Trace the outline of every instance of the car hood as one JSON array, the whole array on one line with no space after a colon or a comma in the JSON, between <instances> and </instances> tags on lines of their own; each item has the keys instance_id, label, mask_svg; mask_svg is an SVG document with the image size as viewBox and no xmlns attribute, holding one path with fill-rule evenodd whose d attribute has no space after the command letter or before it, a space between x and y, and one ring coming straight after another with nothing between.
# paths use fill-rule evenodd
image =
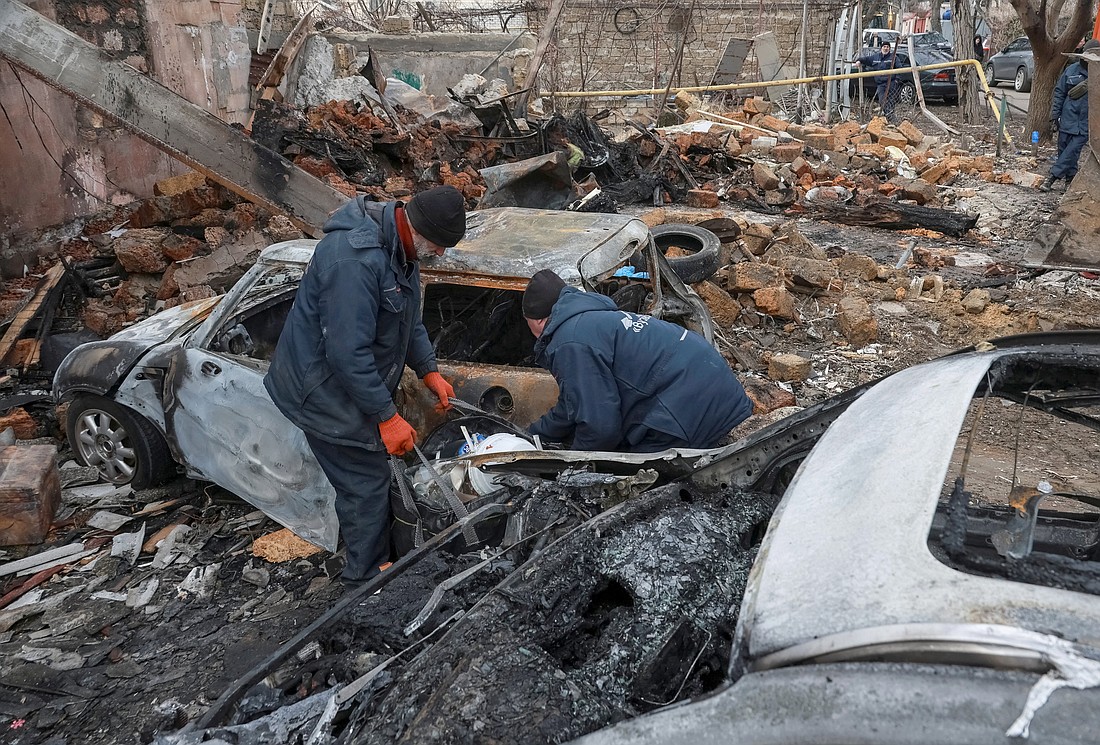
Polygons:
<instances>
[{"instance_id":1,"label":"car hood","mask_svg":"<svg viewBox=\"0 0 1100 745\"><path fill-rule=\"evenodd\" d=\"M114 388L117 384L149 350L158 345L189 332L198 326L218 303L220 296L194 301L166 310L115 334L106 340L84 344L69 353L59 366L55 375L53 390L56 401L63 401L78 393L89 392L104 395Z\"/></svg>"}]
</instances>

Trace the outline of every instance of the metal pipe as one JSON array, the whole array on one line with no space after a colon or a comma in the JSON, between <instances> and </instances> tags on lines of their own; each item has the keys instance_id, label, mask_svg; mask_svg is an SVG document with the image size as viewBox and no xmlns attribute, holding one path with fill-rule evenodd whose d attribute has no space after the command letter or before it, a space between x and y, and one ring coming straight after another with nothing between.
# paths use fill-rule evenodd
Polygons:
<instances>
[{"instance_id":1,"label":"metal pipe","mask_svg":"<svg viewBox=\"0 0 1100 745\"><path fill-rule=\"evenodd\" d=\"M991 109L999 126L1000 120L1000 112L981 65L977 60L969 59L911 67L874 71L870 71L758 82L683 87L669 89L672 93L746 90L779 86L790 86L811 83L821 83L884 75L888 76L963 66L971 66L975 68ZM595 91L552 91L541 94L559 98L622 97L646 95L657 95L666 92L662 89ZM1006 131L1005 138L1011 144L1012 140Z\"/></svg>"}]
</instances>

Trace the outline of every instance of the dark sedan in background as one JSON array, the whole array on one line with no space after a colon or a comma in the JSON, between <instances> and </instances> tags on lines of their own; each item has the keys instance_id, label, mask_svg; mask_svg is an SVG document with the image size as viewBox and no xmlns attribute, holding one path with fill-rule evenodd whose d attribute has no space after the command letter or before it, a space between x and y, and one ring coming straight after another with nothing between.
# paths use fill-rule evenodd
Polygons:
<instances>
[{"instance_id":1,"label":"dark sedan in background","mask_svg":"<svg viewBox=\"0 0 1100 745\"><path fill-rule=\"evenodd\" d=\"M958 90L956 80L956 72L953 67L920 72L921 89L925 98L939 100L949 104L958 103ZM913 105L916 99L916 90L911 72L894 75L890 85L891 95L894 99L896 105L901 107ZM916 65L921 66L953 61L949 55L939 50L917 48L915 52ZM902 69L911 66L908 51L900 48L895 54L893 68ZM861 78L865 97L872 100L875 96L877 84L874 76ZM853 97L858 95L854 80L850 91Z\"/></svg>"}]
</instances>

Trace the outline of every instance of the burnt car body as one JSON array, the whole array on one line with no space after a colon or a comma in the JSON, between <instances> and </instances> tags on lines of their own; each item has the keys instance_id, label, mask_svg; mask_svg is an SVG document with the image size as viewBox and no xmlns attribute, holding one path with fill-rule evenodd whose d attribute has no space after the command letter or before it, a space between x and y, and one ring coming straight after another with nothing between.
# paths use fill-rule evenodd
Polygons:
<instances>
[{"instance_id":1,"label":"burnt car body","mask_svg":"<svg viewBox=\"0 0 1100 745\"><path fill-rule=\"evenodd\" d=\"M893 374L803 410L722 449L644 454L532 451L463 456L434 463L438 480L464 492L472 466L495 474L501 492L440 534L448 542L419 547L317 624L339 627L329 634L300 635L221 697L193 731L163 741L183 745L221 737L249 743L278 725L291 740L290 712L303 732L351 742L575 742L579 745L634 743L1092 743L1100 721L1100 482L1100 332L1076 332L1004 339ZM383 664L305 700L262 690L262 678L310 639L339 655L370 652L381 623L397 627ZM508 522L499 554L463 553L463 535L505 514ZM428 604L410 601L402 582L422 561L454 556L438 584L420 582ZM252 683L252 699L284 699L288 704L256 719L239 707L232 727L213 730ZM599 502L605 509L583 522L560 526L555 542L531 549L528 542ZM458 603L456 587L476 570L501 578ZM364 642L348 650L348 632Z\"/></svg>"},{"instance_id":2,"label":"burnt car body","mask_svg":"<svg viewBox=\"0 0 1100 745\"><path fill-rule=\"evenodd\" d=\"M171 475L180 464L188 475L217 483L317 545L335 550L337 533L332 490L308 448L303 434L275 408L261 383L316 241L299 240L272 245L226 295L162 312L102 342L83 344L67 356L55 374L54 393L58 402L68 402L67 430L75 455L113 482L147 486ZM535 367L530 357L534 341L519 310L522 291L532 273L551 267L570 284L611 295L622 308L676 321L710 338L713 327L703 302L671 271L641 220L615 215L503 208L470 213L466 239L434 261L422 263L424 321L435 347L441 373L453 383L458 397L522 427L550 409L558 393L552 375ZM415 428L425 433L443 418L434 411L432 396L407 368L397 395L399 409ZM627 260L642 251L656 271L639 278Z\"/></svg>"},{"instance_id":3,"label":"burnt car body","mask_svg":"<svg viewBox=\"0 0 1100 745\"><path fill-rule=\"evenodd\" d=\"M1004 340L995 348L949 357L899 373L857 394L806 457L773 516L745 591L731 657L730 684L708 698L630 721L576 741L588 745L627 743L895 743L1092 742L1100 722L1100 574L1097 449L1100 426L1100 334L1079 333ZM985 465L974 443L990 414L1008 409L1013 427L1000 453L992 442ZM712 464L695 465L692 480L713 483L743 478L743 458L716 458ZM1043 478L1063 469L1056 444L1060 437L1083 457L1064 491Z\"/></svg>"}]
</instances>

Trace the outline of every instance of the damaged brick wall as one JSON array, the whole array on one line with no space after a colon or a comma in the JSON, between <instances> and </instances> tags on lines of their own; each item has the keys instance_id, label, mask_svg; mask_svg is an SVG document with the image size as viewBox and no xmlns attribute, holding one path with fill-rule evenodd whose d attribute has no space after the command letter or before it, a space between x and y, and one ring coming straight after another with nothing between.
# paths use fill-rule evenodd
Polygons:
<instances>
[{"instance_id":1,"label":"damaged brick wall","mask_svg":"<svg viewBox=\"0 0 1100 745\"><path fill-rule=\"evenodd\" d=\"M0 64L0 105L5 116L0 121L0 162L5 163L5 178L0 183L0 276L22 273L23 264L34 267L36 253L49 251L66 232L66 225L105 208L151 195L154 182L186 170L181 164L105 118L74 105L71 98L11 66ZM244 122L249 104L248 78L250 55L247 34L239 20L239 0L193 0L179 4L149 0L35 0L27 5L131 66L149 74L174 91L229 122Z\"/></svg>"},{"instance_id":2,"label":"damaged brick wall","mask_svg":"<svg viewBox=\"0 0 1100 745\"><path fill-rule=\"evenodd\" d=\"M786 0L764 4L756 0L705 2L672 4L655 0L612 4L596 0L576 0L565 7L557 31L558 48L554 57L551 84L556 90L595 90L644 89L665 86L673 72L681 40L685 38L679 75L673 77L673 85L708 85L730 38L751 38L763 32L774 31L784 64L798 70L803 4ZM829 33L835 17L830 3L815 2L811 4L810 21L807 31L807 69L813 73L822 70ZM749 55L740 80L747 82L757 79L755 60Z\"/></svg>"}]
</instances>

